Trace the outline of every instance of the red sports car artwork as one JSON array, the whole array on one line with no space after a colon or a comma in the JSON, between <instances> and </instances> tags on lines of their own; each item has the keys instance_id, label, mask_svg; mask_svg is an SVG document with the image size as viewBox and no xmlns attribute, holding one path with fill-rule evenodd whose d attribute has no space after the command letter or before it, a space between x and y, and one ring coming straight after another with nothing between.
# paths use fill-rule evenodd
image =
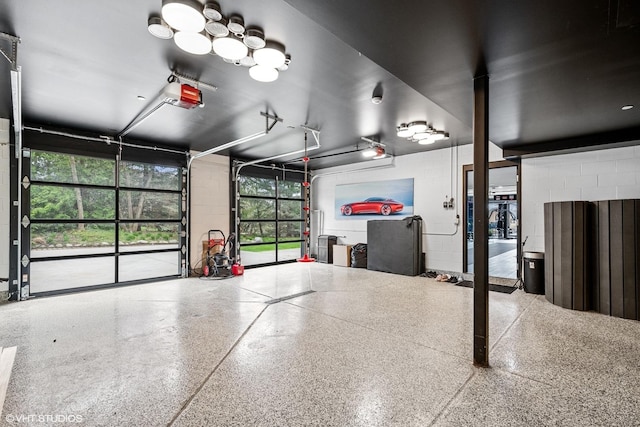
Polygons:
<instances>
[{"instance_id":1,"label":"red sports car artwork","mask_svg":"<svg viewBox=\"0 0 640 427\"><path fill-rule=\"evenodd\" d=\"M353 214L379 214L387 216L393 213L401 212L405 208L403 204L394 200L381 197L372 197L359 202L348 203L341 206L340 210L342 215L349 216Z\"/></svg>"}]
</instances>

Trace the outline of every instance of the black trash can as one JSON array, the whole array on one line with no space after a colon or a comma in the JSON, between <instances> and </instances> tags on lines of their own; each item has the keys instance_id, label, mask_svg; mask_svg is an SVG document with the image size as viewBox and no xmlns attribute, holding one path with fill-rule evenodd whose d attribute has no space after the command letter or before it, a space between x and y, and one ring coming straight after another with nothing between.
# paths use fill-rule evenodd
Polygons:
<instances>
[{"instance_id":1,"label":"black trash can","mask_svg":"<svg viewBox=\"0 0 640 427\"><path fill-rule=\"evenodd\" d=\"M541 294L545 294L544 281L545 277L544 272L544 253L540 252L524 252L523 256L524 266L524 289L526 293Z\"/></svg>"}]
</instances>

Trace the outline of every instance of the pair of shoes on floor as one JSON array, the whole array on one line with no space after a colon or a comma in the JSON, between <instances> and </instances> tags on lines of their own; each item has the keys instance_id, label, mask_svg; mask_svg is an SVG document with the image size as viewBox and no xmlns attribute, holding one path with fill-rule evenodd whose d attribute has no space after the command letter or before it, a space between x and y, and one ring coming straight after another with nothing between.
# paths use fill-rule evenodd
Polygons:
<instances>
[{"instance_id":1,"label":"pair of shoes on floor","mask_svg":"<svg viewBox=\"0 0 640 427\"><path fill-rule=\"evenodd\" d=\"M458 283L459 281L458 277L449 275L450 274L441 274L436 276L436 281L441 282Z\"/></svg>"}]
</instances>

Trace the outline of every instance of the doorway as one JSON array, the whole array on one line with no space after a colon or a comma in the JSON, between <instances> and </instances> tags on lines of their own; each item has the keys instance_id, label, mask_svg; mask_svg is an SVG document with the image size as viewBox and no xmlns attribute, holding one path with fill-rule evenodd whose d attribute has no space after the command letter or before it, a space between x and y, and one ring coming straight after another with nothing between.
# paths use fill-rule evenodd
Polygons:
<instances>
[{"instance_id":1,"label":"doorway","mask_svg":"<svg viewBox=\"0 0 640 427\"><path fill-rule=\"evenodd\" d=\"M510 279L515 279L519 277L520 265L520 237L519 233L520 203L520 173L519 164L509 161L501 161L489 163L489 186L487 215L489 220L489 276ZM473 220L474 206L473 193L474 189L473 174L473 165L464 165L463 170L463 186L465 193L464 226L463 272L473 273L473 254L474 228Z\"/></svg>"}]
</instances>

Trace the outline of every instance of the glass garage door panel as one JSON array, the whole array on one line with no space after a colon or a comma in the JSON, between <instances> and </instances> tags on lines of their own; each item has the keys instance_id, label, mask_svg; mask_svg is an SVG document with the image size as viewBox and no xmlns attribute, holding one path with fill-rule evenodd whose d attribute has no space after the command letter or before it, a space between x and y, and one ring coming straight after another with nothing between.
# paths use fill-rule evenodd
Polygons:
<instances>
[{"instance_id":1,"label":"glass garage door panel","mask_svg":"<svg viewBox=\"0 0 640 427\"><path fill-rule=\"evenodd\" d=\"M167 249L179 249L180 235L180 226L176 223L121 223L119 226L119 252L128 252L148 250Z\"/></svg>"},{"instance_id":2,"label":"glass garage door panel","mask_svg":"<svg viewBox=\"0 0 640 427\"><path fill-rule=\"evenodd\" d=\"M241 244L262 243L271 243L275 242L276 234L276 223L271 221L259 221L257 222L242 222L240 225L240 240Z\"/></svg>"},{"instance_id":3,"label":"glass garage door panel","mask_svg":"<svg viewBox=\"0 0 640 427\"><path fill-rule=\"evenodd\" d=\"M36 150L31 150L31 181L38 181L67 184L81 184L107 186L111 186L115 185L115 161L112 159L105 159Z\"/></svg>"},{"instance_id":4,"label":"glass garage door panel","mask_svg":"<svg viewBox=\"0 0 640 427\"><path fill-rule=\"evenodd\" d=\"M280 261L295 260L301 257L303 252L302 247L303 249L303 242L289 242L291 243L278 244L278 260Z\"/></svg>"},{"instance_id":5,"label":"glass garage door panel","mask_svg":"<svg viewBox=\"0 0 640 427\"><path fill-rule=\"evenodd\" d=\"M178 193L166 193L122 190L120 194L119 206L120 218L124 220L146 219L153 220L159 220L180 219L181 215L181 195Z\"/></svg>"},{"instance_id":6,"label":"glass garage door panel","mask_svg":"<svg viewBox=\"0 0 640 427\"><path fill-rule=\"evenodd\" d=\"M278 242L293 241L298 241L303 239L304 223L301 221L280 221L278 224Z\"/></svg>"},{"instance_id":7,"label":"glass garage door panel","mask_svg":"<svg viewBox=\"0 0 640 427\"><path fill-rule=\"evenodd\" d=\"M137 280L151 279L160 277L173 276L181 274L181 267L180 263L181 255L179 251L166 252L139 254L121 255L119 258L119 281L122 282Z\"/></svg>"},{"instance_id":8,"label":"glass garage door panel","mask_svg":"<svg viewBox=\"0 0 640 427\"><path fill-rule=\"evenodd\" d=\"M58 223L54 224L44 223L32 223L31 228L31 259L50 257L115 253L115 224L77 223Z\"/></svg>"},{"instance_id":9,"label":"glass garage door panel","mask_svg":"<svg viewBox=\"0 0 640 427\"><path fill-rule=\"evenodd\" d=\"M276 220L276 205L275 200L248 198L244 198L240 200L240 216L242 220Z\"/></svg>"},{"instance_id":10,"label":"glass garage door panel","mask_svg":"<svg viewBox=\"0 0 640 427\"><path fill-rule=\"evenodd\" d=\"M78 219L82 220L93 219L115 219L115 190L111 189L82 188L78 187L64 187L53 185L47 185L33 184L31 188L31 219L52 219L61 220Z\"/></svg>"},{"instance_id":11,"label":"glass garage door panel","mask_svg":"<svg viewBox=\"0 0 640 427\"><path fill-rule=\"evenodd\" d=\"M293 181L278 181L278 196L281 198L302 199L303 195L302 190L303 187L301 182Z\"/></svg>"},{"instance_id":12,"label":"glass garage door panel","mask_svg":"<svg viewBox=\"0 0 640 427\"><path fill-rule=\"evenodd\" d=\"M281 220L285 220L294 219L301 220L303 217L303 203L299 200L278 200L278 218Z\"/></svg>"},{"instance_id":13,"label":"glass garage door panel","mask_svg":"<svg viewBox=\"0 0 640 427\"><path fill-rule=\"evenodd\" d=\"M30 285L30 293L38 293L56 291L97 285L110 284L115 282L115 260L113 256L100 257L43 261L33 261L30 265L31 276Z\"/></svg>"},{"instance_id":14,"label":"glass garage door panel","mask_svg":"<svg viewBox=\"0 0 640 427\"><path fill-rule=\"evenodd\" d=\"M239 178L239 191L242 196L251 196L272 197L276 197L276 182L274 179L241 175Z\"/></svg>"},{"instance_id":15,"label":"glass garage door panel","mask_svg":"<svg viewBox=\"0 0 640 427\"><path fill-rule=\"evenodd\" d=\"M152 189L167 190L173 190L180 191L180 186L181 168L173 166L167 166L128 161L121 161L119 165L120 179L120 186L123 187Z\"/></svg>"}]
</instances>

